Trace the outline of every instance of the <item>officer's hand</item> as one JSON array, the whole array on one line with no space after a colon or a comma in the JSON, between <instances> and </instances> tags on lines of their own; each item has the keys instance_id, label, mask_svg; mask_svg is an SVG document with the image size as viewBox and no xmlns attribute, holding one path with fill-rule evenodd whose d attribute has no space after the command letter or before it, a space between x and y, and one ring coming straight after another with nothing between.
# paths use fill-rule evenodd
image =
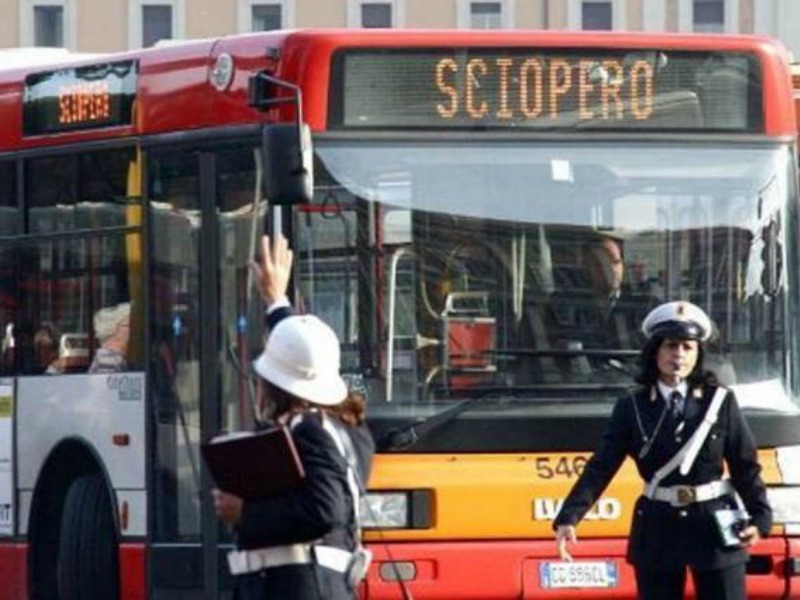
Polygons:
<instances>
[{"instance_id":1,"label":"officer's hand","mask_svg":"<svg viewBox=\"0 0 800 600\"><path fill-rule=\"evenodd\" d=\"M230 526L236 526L240 523L244 501L239 497L222 491L215 488L212 492L214 502L214 506L217 517L224 523Z\"/></svg>"},{"instance_id":2,"label":"officer's hand","mask_svg":"<svg viewBox=\"0 0 800 600\"><path fill-rule=\"evenodd\" d=\"M265 303L269 306L277 300L286 296L293 262L293 253L288 246L288 242L284 236L280 234L270 243L270 236L263 236L262 240L260 258L259 262L251 261L250 265L255 278L256 286Z\"/></svg>"},{"instance_id":3,"label":"officer's hand","mask_svg":"<svg viewBox=\"0 0 800 600\"><path fill-rule=\"evenodd\" d=\"M741 540L742 546L749 547L757 543L761 539L760 534L756 526L750 525L743 530L739 533L739 537Z\"/></svg>"},{"instance_id":4,"label":"officer's hand","mask_svg":"<svg viewBox=\"0 0 800 600\"><path fill-rule=\"evenodd\" d=\"M572 557L569 553L566 548L568 542L577 543L577 537L575 527L571 525L559 525L556 530L556 540L558 553L562 561L572 561Z\"/></svg>"}]
</instances>

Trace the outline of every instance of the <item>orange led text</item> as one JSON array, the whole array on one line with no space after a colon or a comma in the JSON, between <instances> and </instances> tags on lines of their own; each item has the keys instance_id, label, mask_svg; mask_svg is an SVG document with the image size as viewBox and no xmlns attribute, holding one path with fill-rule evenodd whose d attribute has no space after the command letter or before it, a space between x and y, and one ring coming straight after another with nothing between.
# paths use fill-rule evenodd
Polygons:
<instances>
[{"instance_id":1,"label":"orange led text","mask_svg":"<svg viewBox=\"0 0 800 600\"><path fill-rule=\"evenodd\" d=\"M64 125L99 122L111 119L110 94L108 83L103 81L83 82L62 86L59 91L59 104L58 123Z\"/></svg>"},{"instance_id":2,"label":"orange led text","mask_svg":"<svg viewBox=\"0 0 800 600\"><path fill-rule=\"evenodd\" d=\"M438 115L445 119L457 118L502 120L549 119L566 118L573 121L608 120L647 120L652 118L654 109L654 71L652 65L644 59L630 62L614 59L580 59L557 57L548 59L516 57L474 58L459 62L453 58L443 58L435 64L434 83L443 97L436 107Z\"/></svg>"}]
</instances>

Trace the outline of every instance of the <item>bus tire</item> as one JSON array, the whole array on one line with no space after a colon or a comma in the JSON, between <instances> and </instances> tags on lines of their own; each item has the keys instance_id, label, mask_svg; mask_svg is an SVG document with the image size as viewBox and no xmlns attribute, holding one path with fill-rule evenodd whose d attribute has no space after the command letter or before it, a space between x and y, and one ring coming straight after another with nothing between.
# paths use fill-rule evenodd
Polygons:
<instances>
[{"instance_id":1,"label":"bus tire","mask_svg":"<svg viewBox=\"0 0 800 600\"><path fill-rule=\"evenodd\" d=\"M110 496L103 477L99 472L79 477L72 482L66 496L60 530L59 555L57 573L59 600L115 600L119 599L118 543Z\"/></svg>"}]
</instances>

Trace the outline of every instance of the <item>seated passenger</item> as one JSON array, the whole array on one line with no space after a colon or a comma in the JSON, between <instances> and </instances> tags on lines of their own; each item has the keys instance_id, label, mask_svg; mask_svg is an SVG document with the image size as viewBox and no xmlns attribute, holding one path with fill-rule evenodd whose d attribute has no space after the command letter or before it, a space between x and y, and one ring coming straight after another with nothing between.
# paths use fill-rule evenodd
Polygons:
<instances>
[{"instance_id":1,"label":"seated passenger","mask_svg":"<svg viewBox=\"0 0 800 600\"><path fill-rule=\"evenodd\" d=\"M60 374L65 372L64 364L59 355L59 345L60 335L54 324L50 322L43 322L35 334L33 341L37 359L38 366L41 372L47 374Z\"/></svg>"},{"instance_id":2,"label":"seated passenger","mask_svg":"<svg viewBox=\"0 0 800 600\"><path fill-rule=\"evenodd\" d=\"M94 333L100 344L89 368L89 373L109 373L125 371L128 367L127 354L130 332L130 303L122 303L115 306L103 308L96 313L94 319Z\"/></svg>"}]
</instances>

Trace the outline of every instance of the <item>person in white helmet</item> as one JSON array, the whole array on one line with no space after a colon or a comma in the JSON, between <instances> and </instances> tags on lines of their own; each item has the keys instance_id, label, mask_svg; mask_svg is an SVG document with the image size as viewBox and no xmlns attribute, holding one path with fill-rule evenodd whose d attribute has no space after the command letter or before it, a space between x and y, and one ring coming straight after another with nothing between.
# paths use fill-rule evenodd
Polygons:
<instances>
[{"instance_id":1,"label":"person in white helmet","mask_svg":"<svg viewBox=\"0 0 800 600\"><path fill-rule=\"evenodd\" d=\"M627 456L632 457L645 484L643 494L636 502L626 558L635 568L639 599L643 600L682 600L688 571L692 574L698 600L746 600L745 571L749 548L770 532L772 518L753 437L732 391L721 386L714 375L703 367L704 344L712 334L712 322L701 308L689 302L675 301L656 306L645 318L641 327L647 339L642 351L638 390L617 401L602 441L569 494L554 521L557 550L562 560L573 560L566 546L577 541L575 527L603 492ZM735 527L721 527L717 517L736 514ZM711 420L716 412L716 421L709 427L700 423ZM744 503L749 519L740 508ZM729 479L723 476L727 465Z\"/></svg>"},{"instance_id":2,"label":"person in white helmet","mask_svg":"<svg viewBox=\"0 0 800 600\"><path fill-rule=\"evenodd\" d=\"M216 514L223 522L233 527L237 536L237 549L229 558L238 600L349 600L355 598L356 588L365 570L366 553L361 546L358 503L359 489L367 481L375 446L364 425L365 404L362 397L349 392L340 374L340 346L334 330L313 315L294 315L285 296L291 270L292 256L285 239L280 235L272 246L266 236L263 241L260 263L253 265L259 290L268 308L267 323L270 330L264 350L252 365L261 379L265 404L271 420L289 426L305 470L305 477L299 489L277 497L256 501L247 501L219 490L213 491Z\"/></svg>"}]
</instances>

